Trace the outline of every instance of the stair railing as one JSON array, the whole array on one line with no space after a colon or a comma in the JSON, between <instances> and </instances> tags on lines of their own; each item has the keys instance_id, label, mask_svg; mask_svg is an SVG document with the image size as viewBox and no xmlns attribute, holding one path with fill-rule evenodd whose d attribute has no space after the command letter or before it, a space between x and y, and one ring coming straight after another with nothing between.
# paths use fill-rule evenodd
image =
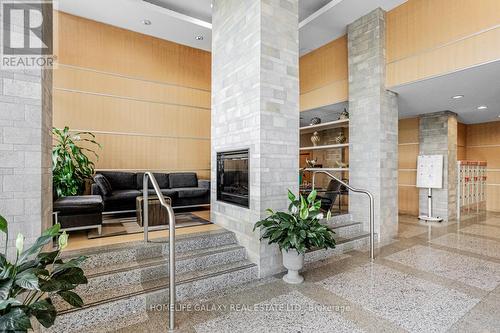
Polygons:
<instances>
[{"instance_id":1,"label":"stair railing","mask_svg":"<svg viewBox=\"0 0 500 333\"><path fill-rule=\"evenodd\" d=\"M173 332L175 329L175 312L176 300L175 269L176 265L175 260L175 215L172 207L170 201L166 201L155 178L151 172L145 172L143 178L143 209L144 241L148 242L149 223L148 198L148 178L151 182L155 192L161 204L167 211L169 222L169 329L168 327L169 332Z\"/></svg>"},{"instance_id":2,"label":"stair railing","mask_svg":"<svg viewBox=\"0 0 500 333\"><path fill-rule=\"evenodd\" d=\"M373 260L374 258L374 200L373 196L369 191L362 189L355 188L338 178L329 172L322 170L310 170L306 169L306 171L312 171L313 175L312 176L312 189L315 190L315 177L317 173L322 173L337 181L351 191L357 193L361 193L367 195L369 199L369 214L370 248L370 259Z\"/></svg>"}]
</instances>

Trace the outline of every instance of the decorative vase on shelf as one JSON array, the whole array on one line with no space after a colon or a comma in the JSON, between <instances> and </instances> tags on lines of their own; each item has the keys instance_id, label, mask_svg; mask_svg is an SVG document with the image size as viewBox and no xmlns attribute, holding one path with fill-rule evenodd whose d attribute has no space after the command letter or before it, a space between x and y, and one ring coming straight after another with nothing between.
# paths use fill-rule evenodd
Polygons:
<instances>
[{"instance_id":1,"label":"decorative vase on shelf","mask_svg":"<svg viewBox=\"0 0 500 333\"><path fill-rule=\"evenodd\" d=\"M345 137L343 129L341 128L338 136L336 137L335 138L335 142L338 144L342 144L346 142L347 138Z\"/></svg>"},{"instance_id":2,"label":"decorative vase on shelf","mask_svg":"<svg viewBox=\"0 0 500 333\"><path fill-rule=\"evenodd\" d=\"M349 111L348 113L347 108L344 108L344 109L340 114L338 119L340 120L349 119Z\"/></svg>"},{"instance_id":3,"label":"decorative vase on shelf","mask_svg":"<svg viewBox=\"0 0 500 333\"><path fill-rule=\"evenodd\" d=\"M321 140L319 135L317 131L315 131L311 137L311 139L310 139L313 145L313 146L317 146L319 144L320 140Z\"/></svg>"},{"instance_id":4,"label":"decorative vase on shelf","mask_svg":"<svg viewBox=\"0 0 500 333\"><path fill-rule=\"evenodd\" d=\"M311 125L316 125L321 124L321 118L317 117L315 117L311 119L310 125L313 126Z\"/></svg>"}]
</instances>

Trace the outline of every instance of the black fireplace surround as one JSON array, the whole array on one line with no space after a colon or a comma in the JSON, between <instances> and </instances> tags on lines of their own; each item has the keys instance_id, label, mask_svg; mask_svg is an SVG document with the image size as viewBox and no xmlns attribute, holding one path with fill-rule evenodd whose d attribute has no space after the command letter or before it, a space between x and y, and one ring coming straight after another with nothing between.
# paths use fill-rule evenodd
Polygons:
<instances>
[{"instance_id":1,"label":"black fireplace surround","mask_svg":"<svg viewBox=\"0 0 500 333\"><path fill-rule=\"evenodd\" d=\"M249 206L249 149L245 150L222 152L217 153L217 200L248 208Z\"/></svg>"}]
</instances>

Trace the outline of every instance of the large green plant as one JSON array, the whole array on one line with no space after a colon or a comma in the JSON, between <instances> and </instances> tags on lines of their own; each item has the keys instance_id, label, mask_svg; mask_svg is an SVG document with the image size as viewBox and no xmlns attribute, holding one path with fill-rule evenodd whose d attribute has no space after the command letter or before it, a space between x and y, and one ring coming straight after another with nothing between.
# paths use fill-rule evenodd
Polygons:
<instances>
[{"instance_id":1,"label":"large green plant","mask_svg":"<svg viewBox=\"0 0 500 333\"><path fill-rule=\"evenodd\" d=\"M52 162L53 184L58 197L80 195L84 193L85 189L85 182L93 177L95 164L86 156L85 152L91 153L98 159L97 153L91 149L82 147L78 144L82 142L88 142L92 147L101 148L100 144L95 141L95 135L89 132L80 132L72 134L67 126L62 130L53 127L54 143L52 154Z\"/></svg>"},{"instance_id":2,"label":"large green plant","mask_svg":"<svg viewBox=\"0 0 500 333\"><path fill-rule=\"evenodd\" d=\"M60 233L60 225L56 224L44 232L29 249L23 250L24 238L20 233L16 240L16 260L12 263L6 258L7 244L4 253L0 253L0 332L26 332L32 328L31 318L36 318L40 324L46 327L52 326L56 317L57 313L52 301L52 297L57 294L69 304L76 307L81 307L83 302L79 295L73 291L78 285L87 283L87 279L79 266L87 258L83 256L63 262L60 258L60 252L67 245L68 235L64 232ZM52 242L55 237L58 241L57 249L49 252L41 252L43 247ZM0 215L0 231L8 235L7 224L6 220ZM8 240L8 236L6 236L6 245Z\"/></svg>"},{"instance_id":3,"label":"large green plant","mask_svg":"<svg viewBox=\"0 0 500 333\"><path fill-rule=\"evenodd\" d=\"M263 232L260 239L269 239L269 244L278 243L280 250L296 249L300 253L305 253L306 250L314 248L334 248L336 244L333 236L335 233L328 227L319 222L324 216L320 209L321 205L321 200L316 200L317 192L313 191L305 198L300 194L298 198L290 191L288 191L288 197L291 203L288 208L288 212L275 212L270 209L266 210L271 214L266 219L259 221L255 224L254 229L261 228ZM330 219L330 212L328 212L327 219Z\"/></svg>"}]
</instances>

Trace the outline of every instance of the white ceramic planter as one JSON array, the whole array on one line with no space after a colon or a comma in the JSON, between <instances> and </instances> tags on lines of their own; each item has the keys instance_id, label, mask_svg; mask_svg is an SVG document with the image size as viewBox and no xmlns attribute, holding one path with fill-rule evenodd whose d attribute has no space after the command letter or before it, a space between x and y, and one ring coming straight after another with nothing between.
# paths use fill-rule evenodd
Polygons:
<instances>
[{"instance_id":1,"label":"white ceramic planter","mask_svg":"<svg viewBox=\"0 0 500 333\"><path fill-rule=\"evenodd\" d=\"M288 273L283 276L283 280L288 283L293 284L299 284L303 282L304 278L299 274L299 270L303 269L304 259L304 254L299 254L295 249L291 249L288 251L282 251L283 259L283 265L288 269Z\"/></svg>"}]
</instances>

